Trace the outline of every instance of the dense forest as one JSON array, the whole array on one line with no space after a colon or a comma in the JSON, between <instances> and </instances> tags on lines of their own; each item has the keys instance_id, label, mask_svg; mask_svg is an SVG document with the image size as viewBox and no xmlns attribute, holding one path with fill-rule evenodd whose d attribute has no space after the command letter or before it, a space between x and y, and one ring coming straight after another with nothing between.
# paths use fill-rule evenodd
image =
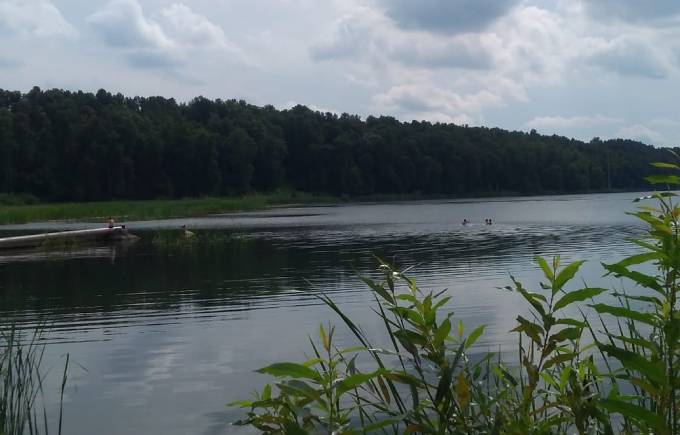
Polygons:
<instances>
[{"instance_id":1,"label":"dense forest","mask_svg":"<svg viewBox=\"0 0 680 435\"><path fill-rule=\"evenodd\" d=\"M211 100L199 97L186 104L160 97L129 97L100 90L97 94L35 88L27 93L0 90L0 193L21 193L52 201L82 201L133 198L181 197L237 194L284 189L343 196L387 194L410 194L460 196L519 193L523 194L579 192L644 188L649 162L669 159L666 151L630 140L580 141L563 137L488 128L424 122L401 122L388 116L362 118L352 115L315 112L303 106L281 111L271 106L260 107L234 100Z\"/></svg>"}]
</instances>

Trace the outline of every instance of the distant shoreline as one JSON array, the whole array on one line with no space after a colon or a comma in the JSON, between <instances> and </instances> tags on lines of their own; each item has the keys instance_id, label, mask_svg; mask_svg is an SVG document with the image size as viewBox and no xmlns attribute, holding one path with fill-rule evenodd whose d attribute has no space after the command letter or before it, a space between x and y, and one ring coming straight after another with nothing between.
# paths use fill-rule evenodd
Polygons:
<instances>
[{"instance_id":1,"label":"distant shoreline","mask_svg":"<svg viewBox=\"0 0 680 435\"><path fill-rule=\"evenodd\" d=\"M556 196L615 193L641 193L649 190L612 190L600 191L557 193L543 192L538 194L506 192L490 192L464 196L411 194L405 195L377 195L350 197L325 196L296 192L248 195L240 197L218 197L175 199L132 200L72 203L46 203L0 206L0 225L20 224L56 221L97 221L108 222L109 216L116 221L137 221L178 218L200 217L210 215L257 211L275 208L321 205L400 202L415 201L456 200Z\"/></svg>"}]
</instances>

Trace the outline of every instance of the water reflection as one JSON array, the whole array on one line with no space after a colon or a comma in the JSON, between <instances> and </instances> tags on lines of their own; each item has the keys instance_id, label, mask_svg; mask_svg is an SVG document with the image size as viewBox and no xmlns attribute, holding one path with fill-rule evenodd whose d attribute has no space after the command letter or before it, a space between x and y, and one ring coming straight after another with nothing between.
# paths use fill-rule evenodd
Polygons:
<instances>
[{"instance_id":1,"label":"water reflection","mask_svg":"<svg viewBox=\"0 0 680 435\"><path fill-rule=\"evenodd\" d=\"M533 256L560 254L567 260L578 258L589 260L581 275L591 285L608 285L598 261L613 261L636 250L625 241L643 230L622 212L631 209L632 194L480 201L357 205L277 210L250 214L128 224L143 239L137 244L92 247L60 252L20 252L0 255L0 299L3 315L14 317L28 327L44 316L54 321L46 358L53 366L66 351L86 369L73 373L65 410L68 434L101 433L102 422L107 422L105 433L230 433L233 429L225 424L238 413L223 408L225 403L244 396L266 379L252 375L252 369L276 360L298 359L307 348L307 336L332 314L315 296L326 292L379 341L382 327L370 312L372 297L355 275L375 273L374 254L412 269L420 287L448 290L453 297L450 308L471 328L480 323L489 324L479 349L515 346L509 333L515 315L525 308L516 296L496 289L508 283L510 273L535 288L538 275L532 262ZM173 234L186 222L208 242L179 246L160 246L152 242L158 232ZM82 224L56 223L9 227L6 232L67 228ZM492 227L480 224L487 215L495 218ZM348 332L340 328L337 339L350 340ZM473 220L473 225L460 226L463 217Z\"/></svg>"}]
</instances>

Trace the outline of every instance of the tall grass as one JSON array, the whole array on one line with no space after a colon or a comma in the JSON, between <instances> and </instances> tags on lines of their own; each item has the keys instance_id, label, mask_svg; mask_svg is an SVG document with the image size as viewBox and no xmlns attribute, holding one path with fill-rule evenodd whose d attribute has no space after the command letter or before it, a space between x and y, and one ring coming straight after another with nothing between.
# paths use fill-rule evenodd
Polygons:
<instances>
[{"instance_id":1,"label":"tall grass","mask_svg":"<svg viewBox=\"0 0 680 435\"><path fill-rule=\"evenodd\" d=\"M74 220L97 219L103 221L111 217L117 220L144 220L201 216L227 212L261 210L269 206L292 203L327 202L332 199L293 192L282 191L277 193L250 195L239 197L195 198L172 200L120 201L69 203L6 205L0 206L0 224L8 224L58 220Z\"/></svg>"},{"instance_id":2,"label":"tall grass","mask_svg":"<svg viewBox=\"0 0 680 435\"><path fill-rule=\"evenodd\" d=\"M41 369L42 361L45 347L41 342L45 329L43 324L30 331L23 331L18 329L12 324L6 329L0 330L0 435L48 434L50 427L43 398L44 392L43 386L44 374ZM68 367L68 356L62 377L59 422L55 433L62 434L62 413L61 404L67 379Z\"/></svg>"},{"instance_id":3,"label":"tall grass","mask_svg":"<svg viewBox=\"0 0 680 435\"><path fill-rule=\"evenodd\" d=\"M642 206L634 215L648 225L646 237L634 241L643 251L614 264L603 265L605 273L626 279L635 284L635 294L573 285L583 261L563 265L559 257L551 259L535 258L544 278L533 290L513 278L506 288L525 301L530 315L516 317L517 354L507 362L496 353L470 354L472 347L484 333L483 325L469 332L449 309L450 296L420 289L412 278L383 261L379 265L380 279L362 278L375 297L375 310L391 343L388 348L377 348L366 333L329 297L321 297L355 337L357 347L339 348L334 341L334 327L321 325L317 340L310 340L313 358L300 362L278 362L257 371L275 377L276 383L254 393L253 399L232 404L244 408L246 416L238 422L271 434L352 433L404 433L447 434L470 433L511 434L680 433L679 401L680 373L680 315L676 301L680 277L680 209L673 201L674 193L663 192L644 199L656 200L657 206ZM676 175L649 176L649 182L665 185L680 185L680 177ZM594 300L606 292L621 303L612 305ZM680 172L680 166L658 162L655 167ZM646 275L639 266L647 264L657 273ZM568 313L581 312L576 318Z\"/></svg>"}]
</instances>

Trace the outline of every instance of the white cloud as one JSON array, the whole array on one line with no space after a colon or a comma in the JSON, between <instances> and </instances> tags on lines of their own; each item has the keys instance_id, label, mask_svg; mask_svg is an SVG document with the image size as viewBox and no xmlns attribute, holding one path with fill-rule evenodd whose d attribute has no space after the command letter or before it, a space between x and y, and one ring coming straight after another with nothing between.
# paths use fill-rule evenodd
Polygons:
<instances>
[{"instance_id":1,"label":"white cloud","mask_svg":"<svg viewBox=\"0 0 680 435\"><path fill-rule=\"evenodd\" d=\"M225 2L194 0L0 0L0 36L6 39L0 57L0 77L4 87L26 90L33 85L96 89L102 87L127 93L162 94L185 100L199 94L220 98L241 97L257 104L281 104L289 100L364 115L388 114L404 120L418 119L498 126L511 129L530 128L582 138L613 137L620 133L663 144L655 139L680 137L680 124L662 118L674 118L680 68L680 5L676 0L641 2L637 0L453 0L232 0ZM74 38L67 44L54 36L79 34L87 37Z\"/></svg>"},{"instance_id":2,"label":"white cloud","mask_svg":"<svg viewBox=\"0 0 680 435\"><path fill-rule=\"evenodd\" d=\"M58 8L48 0L5 0L0 2L0 33L3 31L16 34L41 37L62 36L72 37L77 35L77 31L69 22L65 20Z\"/></svg>"},{"instance_id":3,"label":"white cloud","mask_svg":"<svg viewBox=\"0 0 680 435\"><path fill-rule=\"evenodd\" d=\"M673 66L666 60L673 57L663 51L663 47L655 43L641 38L619 37L608 42L601 49L594 52L590 58L593 63L607 70L626 76L636 76L654 79L666 78L671 72Z\"/></svg>"},{"instance_id":4,"label":"white cloud","mask_svg":"<svg viewBox=\"0 0 680 435\"><path fill-rule=\"evenodd\" d=\"M525 124L529 128L533 128L549 130L549 129L558 130L566 128L575 128L573 127L588 128L610 124L616 124L622 122L621 119L604 116L599 114L592 116L574 116L570 117L556 116L544 116L536 117Z\"/></svg>"},{"instance_id":5,"label":"white cloud","mask_svg":"<svg viewBox=\"0 0 680 435\"><path fill-rule=\"evenodd\" d=\"M204 16L196 13L182 3L174 4L162 10L159 19L147 17L137 0L111 0L102 9L87 17L87 21L105 44L124 51L131 65L142 68L157 67L172 67L186 62L190 53L199 50L224 50L238 51L227 40L221 27L211 22Z\"/></svg>"},{"instance_id":6,"label":"white cloud","mask_svg":"<svg viewBox=\"0 0 680 435\"><path fill-rule=\"evenodd\" d=\"M667 142L666 138L663 134L644 125L640 124L636 124L622 128L617 132L615 137L638 140L650 144L664 144Z\"/></svg>"},{"instance_id":7,"label":"white cloud","mask_svg":"<svg viewBox=\"0 0 680 435\"><path fill-rule=\"evenodd\" d=\"M475 123L475 115L485 108L492 107L500 107L503 103L503 99L499 96L485 90L470 94L461 94L424 83L394 86L385 93L373 97L378 109L381 110L400 113L402 118L409 119L427 119L444 122L448 120L456 120L460 123Z\"/></svg>"},{"instance_id":8,"label":"white cloud","mask_svg":"<svg viewBox=\"0 0 680 435\"><path fill-rule=\"evenodd\" d=\"M162 15L168 24L166 31L171 35L172 39L190 48L222 48L231 47L226 38L223 29L219 26L209 21L205 16L195 13L188 7L180 3L174 4L162 10Z\"/></svg>"}]
</instances>

